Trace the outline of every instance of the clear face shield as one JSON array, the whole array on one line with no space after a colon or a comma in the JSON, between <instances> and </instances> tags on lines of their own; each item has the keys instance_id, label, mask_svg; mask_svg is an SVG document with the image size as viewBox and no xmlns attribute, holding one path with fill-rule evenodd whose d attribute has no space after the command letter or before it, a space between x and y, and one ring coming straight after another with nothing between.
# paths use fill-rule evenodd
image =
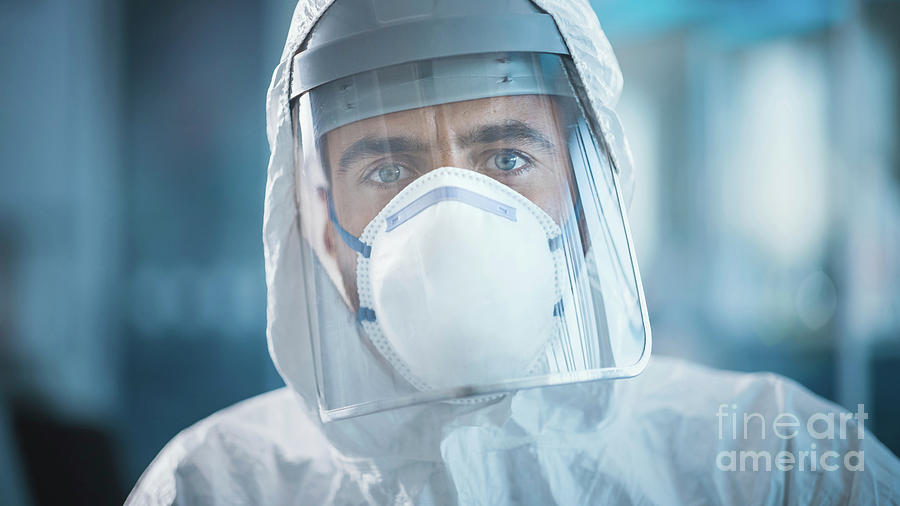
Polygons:
<instances>
[{"instance_id":1,"label":"clear face shield","mask_svg":"<svg viewBox=\"0 0 900 506\"><path fill-rule=\"evenodd\" d=\"M303 264L305 290L320 413L325 422L425 402L484 403L517 389L632 376L640 373L648 357L650 335L641 286L615 170L602 139L595 137L579 103L579 85L568 78L565 56L540 53L493 53L431 59L367 71L320 85L295 97L291 105L295 136L296 182Z\"/></svg>"}]
</instances>

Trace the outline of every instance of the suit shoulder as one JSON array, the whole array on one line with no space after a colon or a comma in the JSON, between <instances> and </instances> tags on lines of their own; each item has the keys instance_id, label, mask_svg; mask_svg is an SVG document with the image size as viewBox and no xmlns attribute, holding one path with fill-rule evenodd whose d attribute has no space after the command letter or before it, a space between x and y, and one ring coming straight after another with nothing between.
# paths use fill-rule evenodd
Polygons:
<instances>
[{"instance_id":1,"label":"suit shoulder","mask_svg":"<svg viewBox=\"0 0 900 506\"><path fill-rule=\"evenodd\" d=\"M843 408L816 395L792 379L770 372L756 372L750 373L720 370L668 357L653 357L644 373L637 377L629 389L636 398L657 400L664 406L669 402L677 402L681 411L691 413L708 413L721 403L738 404L746 409L770 412L798 411L802 412L845 411Z\"/></svg>"},{"instance_id":2,"label":"suit shoulder","mask_svg":"<svg viewBox=\"0 0 900 506\"><path fill-rule=\"evenodd\" d=\"M259 493L272 491L284 481L305 479L305 475L313 469L327 469L330 458L330 447L299 397L287 387L251 398L219 411L177 434L161 451L142 475L125 504L132 505L152 505L226 503L254 503Z\"/></svg>"}]
</instances>

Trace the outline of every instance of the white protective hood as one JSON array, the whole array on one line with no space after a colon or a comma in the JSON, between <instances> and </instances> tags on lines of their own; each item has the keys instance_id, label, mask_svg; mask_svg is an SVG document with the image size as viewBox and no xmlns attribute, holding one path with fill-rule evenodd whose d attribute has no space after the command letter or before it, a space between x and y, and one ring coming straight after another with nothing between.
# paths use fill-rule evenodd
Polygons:
<instances>
[{"instance_id":1,"label":"white protective hood","mask_svg":"<svg viewBox=\"0 0 900 506\"><path fill-rule=\"evenodd\" d=\"M301 256L301 240L298 229L294 155L289 97L290 64L292 58L316 22L334 0L300 0L296 8L280 63L275 70L267 98L267 132L271 149L266 190L263 233L268 294L267 334L271 356L287 385L299 394L314 420L318 420L313 360L311 353ZM492 419L491 424L503 425L517 404L528 398L538 403L527 410L547 408L542 398L555 395L567 403L577 402L577 392L587 396L596 407L606 404L613 388L612 384L594 384L560 387L545 391L523 392L489 407L434 404L325 424L322 429L336 447L348 456L361 457L384 456L401 460L412 459L436 463L440 461L440 443L456 425L480 425L485 417ZM611 147L620 171L620 180L626 196L630 196L632 187L631 156L617 117L612 110L622 89L622 76L612 50L587 0L542 0L533 2L553 17L568 47L590 101L590 111ZM607 409L593 409L592 413L599 416ZM557 390L565 390L565 395L559 396ZM333 303L341 304L336 296Z\"/></svg>"}]
</instances>

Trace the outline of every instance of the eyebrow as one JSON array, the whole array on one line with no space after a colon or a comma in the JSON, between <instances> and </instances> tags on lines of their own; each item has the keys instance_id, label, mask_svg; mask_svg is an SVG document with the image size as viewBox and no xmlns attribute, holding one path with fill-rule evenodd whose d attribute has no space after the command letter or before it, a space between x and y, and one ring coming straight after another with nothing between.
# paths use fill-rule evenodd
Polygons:
<instances>
[{"instance_id":1,"label":"eyebrow","mask_svg":"<svg viewBox=\"0 0 900 506\"><path fill-rule=\"evenodd\" d=\"M348 170L351 165L363 158L388 154L395 153L423 152L427 150L427 146L423 143L413 138L407 137L381 137L367 136L355 142L343 152L339 161L339 165L338 172L344 172Z\"/></svg>"},{"instance_id":2,"label":"eyebrow","mask_svg":"<svg viewBox=\"0 0 900 506\"><path fill-rule=\"evenodd\" d=\"M502 123L483 125L458 136L457 141L460 145L466 146L473 144L489 144L501 141L518 141L533 144L547 151L556 152L556 145L538 130L518 120L509 120Z\"/></svg>"}]
</instances>

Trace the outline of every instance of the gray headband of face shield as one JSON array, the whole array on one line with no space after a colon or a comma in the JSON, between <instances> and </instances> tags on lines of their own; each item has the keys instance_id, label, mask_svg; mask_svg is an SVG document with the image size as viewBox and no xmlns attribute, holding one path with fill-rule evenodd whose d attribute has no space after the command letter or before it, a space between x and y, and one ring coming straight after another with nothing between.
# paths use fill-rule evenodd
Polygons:
<instances>
[{"instance_id":1,"label":"gray headband of face shield","mask_svg":"<svg viewBox=\"0 0 900 506\"><path fill-rule=\"evenodd\" d=\"M292 99L313 88L353 74L404 63L453 56L494 52L540 52L562 54L569 53L552 17L539 9L529 0L338 0L328 7L292 60L290 95Z\"/></svg>"},{"instance_id":2,"label":"gray headband of face shield","mask_svg":"<svg viewBox=\"0 0 900 506\"><path fill-rule=\"evenodd\" d=\"M352 122L394 112L452 102L499 96L538 94L573 96L559 56L570 53L552 17L527 0L438 0L420 1L398 0L338 0L327 9L291 61L290 96L292 100L308 91L316 136Z\"/></svg>"},{"instance_id":3,"label":"gray headband of face shield","mask_svg":"<svg viewBox=\"0 0 900 506\"><path fill-rule=\"evenodd\" d=\"M314 88L309 95L317 136L349 123L394 112L447 103L493 97L536 94L574 97L574 92L564 70L561 57L554 53L492 53L447 57L400 64L356 74Z\"/></svg>"}]
</instances>

